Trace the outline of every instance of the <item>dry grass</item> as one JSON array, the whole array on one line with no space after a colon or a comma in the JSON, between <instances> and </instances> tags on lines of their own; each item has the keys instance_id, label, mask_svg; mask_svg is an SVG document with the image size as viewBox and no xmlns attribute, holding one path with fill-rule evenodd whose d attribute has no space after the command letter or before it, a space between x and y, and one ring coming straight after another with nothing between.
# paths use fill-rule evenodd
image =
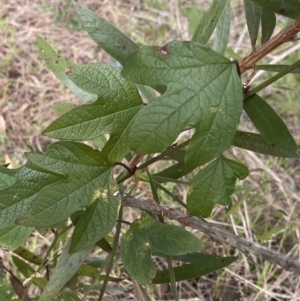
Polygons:
<instances>
[{"instance_id":1,"label":"dry grass","mask_svg":"<svg viewBox=\"0 0 300 301\"><path fill-rule=\"evenodd\" d=\"M32 144L43 149L49 142L38 133L57 116L51 109L54 103L63 102L79 103L77 99L48 71L38 56L35 39L39 34L55 47L64 57L79 63L95 62L112 63L111 58L100 49L81 28L73 9L69 1L57 0L26 0L6 0L0 9L0 38L1 42L0 55L0 145L1 163L12 162L14 167L20 163L27 144ZM251 171L250 176L240 186L240 191L234 198L234 203L238 204L229 216L224 216L224 208L218 207L211 216L211 221L250 240L254 240L275 250L296 258L300 258L299 241L299 213L300 167L299 160L277 159L233 148L231 154L248 165ZM268 300L300 300L300 285L298 276L275 267L250 254L238 254L229 247L203 237L207 245L207 252L223 255L239 255L239 260L224 270L200 279L179 284L180 298L192 300L245 300L249 301ZM188 39L188 20L182 16L181 10L188 11L197 1L180 1L181 11L177 0L165 1L125 1L110 0L98 1L86 0L80 2L119 27L139 44L162 44L173 39ZM238 30L232 33L230 45L239 54L249 53L250 47L240 2L236 2L232 20ZM299 139L299 117L294 112L286 111L283 102L275 102L276 107L280 109L293 134ZM135 299L130 281L125 280L120 286L125 292L121 295L110 293L110 300L126 300ZM159 286L156 300L165 300L172 299L169 286ZM288 47L284 48L268 58L275 61L289 54ZM287 83L295 87L294 92L296 96L299 89L294 81ZM204 8L208 7L208 1L198 1ZM118 277L122 270L116 267L115 272ZM180 194L184 195L186 187L182 187ZM137 214L133 210L129 214ZM294 104L289 101L290 107Z\"/></svg>"}]
</instances>

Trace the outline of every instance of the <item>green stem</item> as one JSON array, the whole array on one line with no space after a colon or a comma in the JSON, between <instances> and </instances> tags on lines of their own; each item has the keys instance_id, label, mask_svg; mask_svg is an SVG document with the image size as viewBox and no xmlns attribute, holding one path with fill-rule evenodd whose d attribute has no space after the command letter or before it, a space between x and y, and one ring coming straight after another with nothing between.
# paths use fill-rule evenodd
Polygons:
<instances>
[{"instance_id":1,"label":"green stem","mask_svg":"<svg viewBox=\"0 0 300 301\"><path fill-rule=\"evenodd\" d=\"M159 155L150 159L138 167L137 170L143 169L156 162L162 159L166 156L188 145L191 139L189 139L182 143L173 147L171 147L167 149ZM123 182L127 179L133 175L128 172L124 172L120 174L117 179L117 183L119 184Z\"/></svg>"},{"instance_id":2,"label":"green stem","mask_svg":"<svg viewBox=\"0 0 300 301\"><path fill-rule=\"evenodd\" d=\"M178 301L178 295L176 286L176 282L175 277L174 270L172 266L172 260L171 256L166 256L168 267L170 277L170 281L172 293L175 300Z\"/></svg>"},{"instance_id":3,"label":"green stem","mask_svg":"<svg viewBox=\"0 0 300 301\"><path fill-rule=\"evenodd\" d=\"M39 272L43 267L46 262L47 261L50 254L50 253L54 247L56 243L60 236L70 229L75 225L71 224L65 228L57 235L48 249L43 259L43 261L41 265L39 267L36 272Z\"/></svg>"},{"instance_id":4,"label":"green stem","mask_svg":"<svg viewBox=\"0 0 300 301\"><path fill-rule=\"evenodd\" d=\"M255 94L264 88L268 86L282 77L289 73L296 68L300 66L300 60L296 61L296 62L285 69L269 79L256 87L252 89L246 94L245 99L246 99Z\"/></svg>"},{"instance_id":5,"label":"green stem","mask_svg":"<svg viewBox=\"0 0 300 301\"><path fill-rule=\"evenodd\" d=\"M188 145L191 139L189 139L182 143L173 147L171 147L167 149L159 155L155 157L152 158L141 165L137 168L138 170L143 169L148 166L162 159L166 156Z\"/></svg>"},{"instance_id":6,"label":"green stem","mask_svg":"<svg viewBox=\"0 0 300 301\"><path fill-rule=\"evenodd\" d=\"M167 189L162 185L160 183L156 182L155 183L156 185L174 200L186 209L187 209L187 205L183 202L177 197L174 195Z\"/></svg>"},{"instance_id":7,"label":"green stem","mask_svg":"<svg viewBox=\"0 0 300 301\"><path fill-rule=\"evenodd\" d=\"M113 265L113 261L116 251L118 244L120 234L121 230L121 222L117 223L115 239L114 240L112 251L109 257L108 265L106 275L102 285L101 291L99 296L98 301L101 301L104 295L107 284L109 279L109 275ZM118 220L122 220L123 212L123 206L121 205L119 212ZM122 200L123 198L123 193L122 195Z\"/></svg>"}]
</instances>

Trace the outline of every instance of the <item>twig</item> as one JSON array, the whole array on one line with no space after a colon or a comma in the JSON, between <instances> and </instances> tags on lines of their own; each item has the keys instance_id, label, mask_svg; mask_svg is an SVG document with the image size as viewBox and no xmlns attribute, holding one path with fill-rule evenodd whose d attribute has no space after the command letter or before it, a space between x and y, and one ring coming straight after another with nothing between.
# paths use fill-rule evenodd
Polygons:
<instances>
[{"instance_id":1,"label":"twig","mask_svg":"<svg viewBox=\"0 0 300 301\"><path fill-rule=\"evenodd\" d=\"M159 215L163 212L164 215L170 219L175 220L196 229L221 242L224 242L234 247L243 252L247 252L261 257L265 260L273 264L279 265L282 269L291 271L300 274L300 261L295 260L261 245L257 243L249 241L230 232L219 228L203 220L196 217L188 217L183 213L177 210L171 210L167 207L161 206L159 210L150 200L139 199L135 198L126 198L124 201L124 206L137 208L153 213L151 214Z\"/></svg>"},{"instance_id":2,"label":"twig","mask_svg":"<svg viewBox=\"0 0 300 301\"><path fill-rule=\"evenodd\" d=\"M242 75L246 70L247 70L252 68L257 62L263 58L272 51L277 48L281 45L287 42L292 41L294 37L300 30L300 20L296 20L292 25L284 29L260 47L255 49L254 50L250 55L244 58L240 64L240 71Z\"/></svg>"},{"instance_id":3,"label":"twig","mask_svg":"<svg viewBox=\"0 0 300 301\"><path fill-rule=\"evenodd\" d=\"M135 171L137 168L137 164L142 160L143 156L141 155L135 155L129 163L129 165L128 163L130 169Z\"/></svg>"}]
</instances>

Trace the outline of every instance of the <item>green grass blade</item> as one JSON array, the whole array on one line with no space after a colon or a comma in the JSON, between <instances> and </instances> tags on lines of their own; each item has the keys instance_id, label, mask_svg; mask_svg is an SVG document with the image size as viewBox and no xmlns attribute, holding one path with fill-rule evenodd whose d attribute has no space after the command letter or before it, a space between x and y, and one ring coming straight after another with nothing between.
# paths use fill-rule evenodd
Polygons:
<instances>
[{"instance_id":1,"label":"green grass blade","mask_svg":"<svg viewBox=\"0 0 300 301\"><path fill-rule=\"evenodd\" d=\"M288 65L280 64L278 65L257 65L257 70L264 70L270 72L282 72L284 71L292 65ZM300 67L298 67L293 69L288 73L300 73Z\"/></svg>"}]
</instances>

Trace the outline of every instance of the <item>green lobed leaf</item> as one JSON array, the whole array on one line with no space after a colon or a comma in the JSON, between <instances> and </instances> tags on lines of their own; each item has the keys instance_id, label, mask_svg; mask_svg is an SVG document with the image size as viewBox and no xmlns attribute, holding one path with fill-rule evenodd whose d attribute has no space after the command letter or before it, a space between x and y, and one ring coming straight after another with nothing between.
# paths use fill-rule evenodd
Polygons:
<instances>
[{"instance_id":1,"label":"green lobed leaf","mask_svg":"<svg viewBox=\"0 0 300 301\"><path fill-rule=\"evenodd\" d=\"M136 220L132 223L129 231L123 236L121 244L121 255L124 266L127 271L132 278L136 279L138 283L143 284L150 283L152 278L155 276L155 267L151 259L151 252L159 252L169 256L186 254L196 252L203 248L202 243L196 237L186 230L178 226L163 224L148 217L143 220Z\"/></svg>"},{"instance_id":2,"label":"green lobed leaf","mask_svg":"<svg viewBox=\"0 0 300 301\"><path fill-rule=\"evenodd\" d=\"M130 54L139 47L125 35L121 31L101 17L88 9L82 6L77 3L73 2L76 12L80 20L88 33L95 42L103 49L118 61L122 64Z\"/></svg>"},{"instance_id":3,"label":"green lobed leaf","mask_svg":"<svg viewBox=\"0 0 300 301\"><path fill-rule=\"evenodd\" d=\"M10 227L0 229L0 246L4 246L8 247L13 250L14 249L15 249L25 242L30 236L33 229L31 228L26 227L22 226L8 226Z\"/></svg>"},{"instance_id":4,"label":"green lobed leaf","mask_svg":"<svg viewBox=\"0 0 300 301\"><path fill-rule=\"evenodd\" d=\"M201 19L197 28L194 34L193 33L192 41L200 43L204 45L207 44L207 43L218 23L220 19L228 1L224 0L214 0L208 11L207 11Z\"/></svg>"},{"instance_id":5,"label":"green lobed leaf","mask_svg":"<svg viewBox=\"0 0 300 301\"><path fill-rule=\"evenodd\" d=\"M72 67L68 72L68 76L81 88L91 93L96 94L98 99L95 102L76 107L57 119L45 129L43 133L50 137L61 139L76 140L88 140L93 139L103 134L111 134L110 138L102 150L104 155L108 157L111 162L115 162L123 158L130 150L128 143L128 130L132 121L137 113L143 105L143 103L138 91L134 84L124 79L121 75L119 71L110 66L98 64L88 64L86 65Z\"/></svg>"},{"instance_id":6,"label":"green lobed leaf","mask_svg":"<svg viewBox=\"0 0 300 301\"><path fill-rule=\"evenodd\" d=\"M76 142L62 141L53 144L49 146L44 154L37 152L29 153L27 156L30 161L39 166L42 166L51 172L65 174L65 179L46 187L38 193L36 198L32 201L30 213L20 221L22 225L41 227L50 227L63 221L76 211L88 205L97 190L102 188L107 191L107 185L112 177L112 172L111 165L101 152L81 143Z\"/></svg>"},{"instance_id":7,"label":"green lobed leaf","mask_svg":"<svg viewBox=\"0 0 300 301\"><path fill-rule=\"evenodd\" d=\"M274 110L264 99L255 94L245 100L244 105L244 109L247 114L266 142L271 144L272 148L286 149L286 153L299 153L298 147L293 137L285 124L278 114Z\"/></svg>"},{"instance_id":8,"label":"green lobed leaf","mask_svg":"<svg viewBox=\"0 0 300 301\"><path fill-rule=\"evenodd\" d=\"M65 246L63 250L56 266L45 289L40 297L39 301L47 301L54 297L56 293L58 293L76 272L83 262L91 250L93 248L91 247L81 251L74 254L69 254L70 240Z\"/></svg>"},{"instance_id":9,"label":"green lobed leaf","mask_svg":"<svg viewBox=\"0 0 300 301\"><path fill-rule=\"evenodd\" d=\"M247 167L237 162L220 157L207 165L204 169L200 170L196 176L192 180L189 189L187 199L187 204L189 212L193 215L200 215L203 217L207 217L211 214L213 207L216 203L226 206L230 206L230 196L234 191L237 178L242 179L246 178L248 175L248 171Z\"/></svg>"},{"instance_id":10,"label":"green lobed leaf","mask_svg":"<svg viewBox=\"0 0 300 301\"><path fill-rule=\"evenodd\" d=\"M296 19L294 20L300 19L300 4L299 0L287 0L289 1L283 0L267 0L269 1L263 0L251 0L266 9L282 15L289 18Z\"/></svg>"},{"instance_id":11,"label":"green lobed leaf","mask_svg":"<svg viewBox=\"0 0 300 301\"><path fill-rule=\"evenodd\" d=\"M276 25L276 17L273 11L267 10L268 9L263 9L262 12L261 21L262 33L261 44L263 44L270 40L270 36L271 38L273 32Z\"/></svg>"},{"instance_id":12,"label":"green lobed leaf","mask_svg":"<svg viewBox=\"0 0 300 301\"><path fill-rule=\"evenodd\" d=\"M252 48L253 47L255 47L257 39L262 12L262 8L257 4L251 0L244 0L244 4L246 19L249 34Z\"/></svg>"},{"instance_id":13,"label":"green lobed leaf","mask_svg":"<svg viewBox=\"0 0 300 301\"><path fill-rule=\"evenodd\" d=\"M177 267L174 267L174 272L176 281L180 281L185 280L196 278L203 276L218 270L230 264L238 258L234 257L221 257L210 255L209 257L195 263L190 264ZM154 284L170 283L169 275L167 270L157 271L156 275L152 281L153 285Z\"/></svg>"},{"instance_id":14,"label":"green lobed leaf","mask_svg":"<svg viewBox=\"0 0 300 301\"><path fill-rule=\"evenodd\" d=\"M222 14L217 25L213 48L212 49L219 53L223 55L226 49L228 42L230 31L230 25L231 13L230 0L226 0L226 4Z\"/></svg>"},{"instance_id":15,"label":"green lobed leaf","mask_svg":"<svg viewBox=\"0 0 300 301\"><path fill-rule=\"evenodd\" d=\"M1 190L0 197L0 228L6 228L10 226L15 226L19 217L28 213L32 201L42 189L50 186L65 178L63 174L52 172L50 172L44 168L27 161L26 165L20 168L12 170L6 170L9 175L14 177L16 181L13 185Z\"/></svg>"},{"instance_id":16,"label":"green lobed leaf","mask_svg":"<svg viewBox=\"0 0 300 301\"><path fill-rule=\"evenodd\" d=\"M137 154L146 154L160 152L169 146L186 127L191 126L197 130L188 146L186 168L196 167L209 161L219 155L229 146L237 127L242 109L243 98L240 80L234 65L227 59L199 43L174 41L162 47L147 47L140 49L134 53L126 60L122 74L125 78L138 83L149 85L167 85L167 91L139 111L131 126L129 134L129 145Z\"/></svg>"},{"instance_id":17,"label":"green lobed leaf","mask_svg":"<svg viewBox=\"0 0 300 301\"><path fill-rule=\"evenodd\" d=\"M76 224L72 237L70 249L71 253L77 252L85 248L92 246L110 232L115 225L118 216L118 212L120 204L120 197L114 197L114 193L118 191L118 187L115 181L111 177L108 183L104 187L95 192L93 198L88 207L79 220Z\"/></svg>"},{"instance_id":18,"label":"green lobed leaf","mask_svg":"<svg viewBox=\"0 0 300 301\"><path fill-rule=\"evenodd\" d=\"M129 55L139 48L133 41L117 28L113 25L98 15L86 8L73 1L74 6L77 14L81 22L92 39L103 49L120 63L123 64ZM164 92L162 88L158 86L155 86L154 89L160 92ZM143 93L146 92L147 88L139 86Z\"/></svg>"},{"instance_id":19,"label":"green lobed leaf","mask_svg":"<svg viewBox=\"0 0 300 301\"><path fill-rule=\"evenodd\" d=\"M96 98L96 96L85 91L80 88L69 79L66 74L67 67L75 66L73 62L67 61L57 54L51 46L41 37L37 35L36 41L39 53L42 58L45 62L47 66L61 82L62 82L80 99L84 102L94 101Z\"/></svg>"}]
</instances>

